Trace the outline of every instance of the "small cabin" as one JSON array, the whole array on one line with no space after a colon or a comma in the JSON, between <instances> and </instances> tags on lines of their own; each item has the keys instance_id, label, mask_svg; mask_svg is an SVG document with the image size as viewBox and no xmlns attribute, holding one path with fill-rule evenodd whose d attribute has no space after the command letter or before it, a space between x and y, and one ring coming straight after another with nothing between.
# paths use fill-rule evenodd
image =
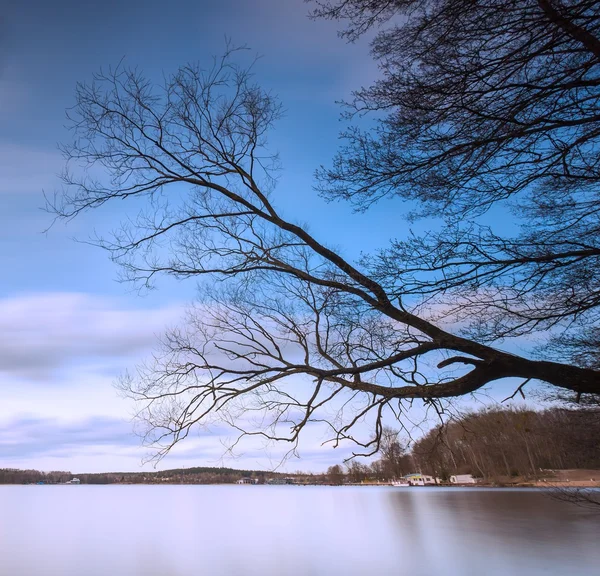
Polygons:
<instances>
[{"instance_id":1,"label":"small cabin","mask_svg":"<svg viewBox=\"0 0 600 576\"><path fill-rule=\"evenodd\" d=\"M407 481L411 486L416 486L435 485L439 483L439 479L435 478L431 476L419 473L415 473L404 476L403 479Z\"/></svg>"},{"instance_id":2,"label":"small cabin","mask_svg":"<svg viewBox=\"0 0 600 576\"><path fill-rule=\"evenodd\" d=\"M271 485L288 485L295 484L295 479L290 477L274 477L276 478L267 479L266 484Z\"/></svg>"},{"instance_id":3,"label":"small cabin","mask_svg":"<svg viewBox=\"0 0 600 576\"><path fill-rule=\"evenodd\" d=\"M470 474L460 474L456 475L450 476L450 482L453 484L474 484L478 481Z\"/></svg>"}]
</instances>

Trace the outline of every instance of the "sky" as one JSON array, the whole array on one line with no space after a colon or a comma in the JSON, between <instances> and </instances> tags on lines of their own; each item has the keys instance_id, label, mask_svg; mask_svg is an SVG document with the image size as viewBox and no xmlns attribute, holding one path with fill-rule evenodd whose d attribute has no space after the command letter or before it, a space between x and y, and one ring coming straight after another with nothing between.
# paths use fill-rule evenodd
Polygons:
<instances>
[{"instance_id":1,"label":"sky","mask_svg":"<svg viewBox=\"0 0 600 576\"><path fill-rule=\"evenodd\" d=\"M133 405L119 396L113 384L116 378L148 356L164 328L176 325L195 291L194 283L159 281L158 290L142 295L117 280L118 270L103 251L84 243L96 230L109 230L120 222L118 204L51 227L52 217L43 210L45 196L58 188L63 161L57 144L70 141L64 111L73 105L75 84L122 60L155 78L188 62L206 62L223 51L227 37L236 45L245 44L261 56L256 69L257 80L278 95L286 112L270 139L272 148L280 152L283 168L276 194L276 204L296 221L309 222L311 232L352 259L406 233L407 225L385 201L365 214L354 214L349 206L325 203L314 190L313 170L329 161L336 150L341 123L339 101L377 76L377 67L370 58L366 39L350 45L336 36L337 23L308 20L308 6L301 0L143 0L88 2L69 0L19 2L4 0L0 23L0 325L0 467L80 471L140 471L145 451L132 431ZM241 468L271 468L284 448L251 447L233 461L225 459L219 431L202 431L159 464L159 468L224 464ZM302 459L286 464L287 468L320 471L348 455L320 445L322 438L309 432L300 449Z\"/></svg>"}]
</instances>

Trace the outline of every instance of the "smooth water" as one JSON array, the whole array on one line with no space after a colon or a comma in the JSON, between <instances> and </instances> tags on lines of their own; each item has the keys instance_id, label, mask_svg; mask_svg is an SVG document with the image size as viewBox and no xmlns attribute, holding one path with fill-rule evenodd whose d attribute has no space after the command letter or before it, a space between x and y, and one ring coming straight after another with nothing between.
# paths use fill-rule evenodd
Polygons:
<instances>
[{"instance_id":1,"label":"smooth water","mask_svg":"<svg viewBox=\"0 0 600 576\"><path fill-rule=\"evenodd\" d=\"M600 514L553 500L539 491L423 488L257 486L0 486L0 576L301 576L408 575L415 576L526 575L600 575Z\"/></svg>"}]
</instances>

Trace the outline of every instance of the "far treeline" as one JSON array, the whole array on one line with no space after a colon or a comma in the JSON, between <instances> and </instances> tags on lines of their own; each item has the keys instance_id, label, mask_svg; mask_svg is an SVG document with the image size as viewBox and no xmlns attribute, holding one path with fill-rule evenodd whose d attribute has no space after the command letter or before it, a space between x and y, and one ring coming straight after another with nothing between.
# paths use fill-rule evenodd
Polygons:
<instances>
[{"instance_id":1,"label":"far treeline","mask_svg":"<svg viewBox=\"0 0 600 576\"><path fill-rule=\"evenodd\" d=\"M432 429L425 436L414 443L411 451L402 443L396 431L388 429L384 431L380 459L368 465L355 460L350 462L345 469L338 465L330 468L327 472L333 483L356 482L397 478L419 471L448 481L452 474L471 474L486 481L502 483L516 477L536 479L548 475L547 470L574 469L600 469L600 408L577 409L553 408L541 411L513 408L490 408L468 414Z\"/></svg>"},{"instance_id":2,"label":"far treeline","mask_svg":"<svg viewBox=\"0 0 600 576\"><path fill-rule=\"evenodd\" d=\"M82 484L161 484L167 483L178 484L223 484L234 483L243 478L252 478L259 484L275 479L284 479L288 474L264 471L240 470L222 467L192 467L152 472L119 472L97 473L80 473L74 474L68 471L60 471L44 472L36 470L0 469L0 484L29 484L33 483L58 484L63 484L77 477Z\"/></svg>"}]
</instances>

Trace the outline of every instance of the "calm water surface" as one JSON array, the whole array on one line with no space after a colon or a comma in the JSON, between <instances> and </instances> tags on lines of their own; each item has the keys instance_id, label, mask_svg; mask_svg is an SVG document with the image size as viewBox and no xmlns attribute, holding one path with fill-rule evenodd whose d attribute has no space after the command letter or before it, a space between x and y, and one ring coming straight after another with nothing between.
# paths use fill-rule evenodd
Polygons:
<instances>
[{"instance_id":1,"label":"calm water surface","mask_svg":"<svg viewBox=\"0 0 600 576\"><path fill-rule=\"evenodd\" d=\"M0 486L0 576L307 576L402 575L421 576L600 575L600 515L550 499L538 491L424 488L245 486Z\"/></svg>"}]
</instances>

